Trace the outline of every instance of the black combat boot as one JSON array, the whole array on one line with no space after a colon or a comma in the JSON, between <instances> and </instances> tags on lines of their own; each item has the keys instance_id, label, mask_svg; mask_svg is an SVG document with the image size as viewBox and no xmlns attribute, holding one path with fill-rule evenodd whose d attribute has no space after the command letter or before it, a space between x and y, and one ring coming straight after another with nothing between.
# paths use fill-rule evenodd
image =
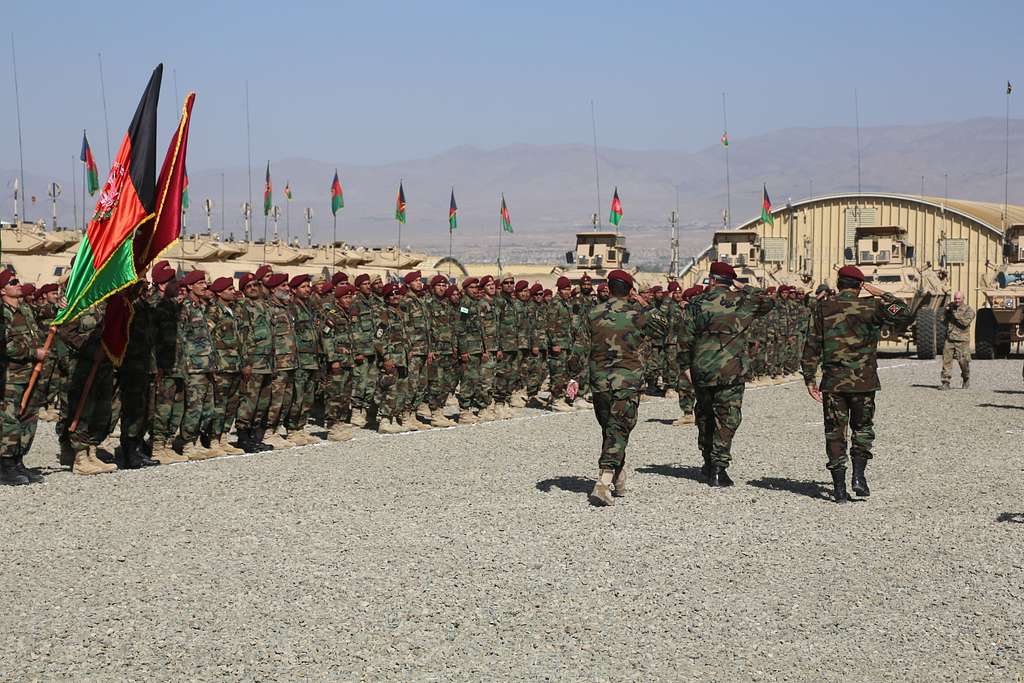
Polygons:
<instances>
[{"instance_id":1,"label":"black combat boot","mask_svg":"<svg viewBox=\"0 0 1024 683\"><path fill-rule=\"evenodd\" d=\"M143 444L141 440L135 439L124 442L122 449L124 456L126 469L139 469L144 467L155 466L159 465L159 462L148 457Z\"/></svg>"},{"instance_id":2,"label":"black combat boot","mask_svg":"<svg viewBox=\"0 0 1024 683\"><path fill-rule=\"evenodd\" d=\"M855 494L861 497L865 497L870 496L870 490L865 476L865 472L867 463L867 458L857 457L852 458L853 467L852 488Z\"/></svg>"},{"instance_id":3,"label":"black combat boot","mask_svg":"<svg viewBox=\"0 0 1024 683\"><path fill-rule=\"evenodd\" d=\"M4 457L0 459L0 484L7 485L25 485L30 483L28 477L19 470L15 457Z\"/></svg>"},{"instance_id":4,"label":"black combat boot","mask_svg":"<svg viewBox=\"0 0 1024 683\"><path fill-rule=\"evenodd\" d=\"M712 466L708 482L711 487L726 487L733 486L734 482L730 478L727 473L726 468L719 466Z\"/></svg>"},{"instance_id":5,"label":"black combat boot","mask_svg":"<svg viewBox=\"0 0 1024 683\"><path fill-rule=\"evenodd\" d=\"M41 483L44 481L44 477L35 470L27 468L24 464L23 460L23 456L17 456L15 460L18 471L28 479L30 483Z\"/></svg>"},{"instance_id":6,"label":"black combat boot","mask_svg":"<svg viewBox=\"0 0 1024 683\"><path fill-rule=\"evenodd\" d=\"M847 491L845 478L846 474L845 468L831 470L834 487L834 500L841 505L851 500Z\"/></svg>"}]
</instances>

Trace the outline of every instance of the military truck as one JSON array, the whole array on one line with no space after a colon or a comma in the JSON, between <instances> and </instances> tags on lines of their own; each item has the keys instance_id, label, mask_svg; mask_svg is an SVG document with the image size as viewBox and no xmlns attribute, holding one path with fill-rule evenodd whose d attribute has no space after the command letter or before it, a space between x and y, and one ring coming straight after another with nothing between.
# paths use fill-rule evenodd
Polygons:
<instances>
[{"instance_id":1,"label":"military truck","mask_svg":"<svg viewBox=\"0 0 1024 683\"><path fill-rule=\"evenodd\" d=\"M944 272L933 268L930 263L920 270L915 265L915 248L907 242L906 230L898 226L867 227L856 227L856 248L845 248L844 255L848 263L853 261L865 276L865 281L905 301L914 313L911 323L901 328L885 327L882 331L882 341L915 344L918 359L931 359L942 352L945 341L943 312L950 295Z\"/></svg>"},{"instance_id":2,"label":"military truck","mask_svg":"<svg viewBox=\"0 0 1024 683\"><path fill-rule=\"evenodd\" d=\"M551 274L567 276L576 286L584 274L588 274L595 284L605 281L608 272L618 269L629 270L628 266L630 254L625 244L625 236L613 231L587 231L577 233L575 250L565 252L565 260L568 267L557 266Z\"/></svg>"},{"instance_id":3,"label":"military truck","mask_svg":"<svg viewBox=\"0 0 1024 683\"><path fill-rule=\"evenodd\" d=\"M774 255L769 261L765 256L760 236L756 230L722 230L714 233L711 245L705 253L708 261L719 261L732 265L737 274L737 282L760 287L777 287L786 285L803 289L811 288L812 278L809 270L810 258L801 259L805 269L795 273L787 267L785 254ZM695 272L694 283L707 284L708 272ZM809 241L805 248L809 250Z\"/></svg>"},{"instance_id":4,"label":"military truck","mask_svg":"<svg viewBox=\"0 0 1024 683\"><path fill-rule=\"evenodd\" d=\"M1016 224L1008 228L1004 237L1002 264L997 268L987 264L989 268L983 276L982 289L986 305L977 312L975 326L975 354L977 358L986 359L1009 356L1012 343L1024 341L1024 225Z\"/></svg>"}]
</instances>

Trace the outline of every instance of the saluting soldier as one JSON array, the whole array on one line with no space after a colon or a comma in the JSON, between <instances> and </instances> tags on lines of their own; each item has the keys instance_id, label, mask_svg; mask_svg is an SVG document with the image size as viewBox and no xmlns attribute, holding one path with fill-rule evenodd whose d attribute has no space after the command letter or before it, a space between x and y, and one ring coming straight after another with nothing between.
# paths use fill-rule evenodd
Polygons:
<instances>
[{"instance_id":1,"label":"saluting soldier","mask_svg":"<svg viewBox=\"0 0 1024 683\"><path fill-rule=\"evenodd\" d=\"M239 446L248 451L259 450L266 427L266 417L269 406L274 363L274 346L268 306L264 298L264 291L261 281L254 274L244 273L239 279L239 287L244 296L237 307L242 345L241 359L242 369L241 397L236 418L236 428Z\"/></svg>"},{"instance_id":2,"label":"saluting soldier","mask_svg":"<svg viewBox=\"0 0 1024 683\"><path fill-rule=\"evenodd\" d=\"M811 325L802 357L801 370L809 395L823 405L823 411L827 465L833 480L835 501L842 504L850 500L845 481L847 459L847 426L852 430L849 454L853 464L852 489L859 496L871 495L865 475L867 463L872 457L874 433L875 394L880 388L877 366L877 348L883 326L899 327L910 322L911 312L905 302L865 281L863 273L857 267L848 265L838 271L837 296L820 302ZM819 363L823 371L820 387L815 384ZM860 297L861 289L872 296Z\"/></svg>"},{"instance_id":3,"label":"saluting soldier","mask_svg":"<svg viewBox=\"0 0 1024 683\"><path fill-rule=\"evenodd\" d=\"M214 446L226 454L240 454L245 451L230 444L227 437L238 412L242 385L242 351L244 344L239 316L236 311L239 294L234 288L232 277L219 277L208 287L213 296L207 308L208 321L213 345L212 359L213 379L213 414L210 429L210 436Z\"/></svg>"},{"instance_id":4,"label":"saluting soldier","mask_svg":"<svg viewBox=\"0 0 1024 683\"><path fill-rule=\"evenodd\" d=\"M211 443L211 447L204 448L197 441L203 433L209 438L209 428L213 413L213 344L206 316L206 309L209 296L205 271L195 270L185 274L180 283L186 293L186 300L180 308L179 323L182 342L179 347L185 369L185 409L181 424L182 454L190 460L200 460L226 454Z\"/></svg>"}]
</instances>

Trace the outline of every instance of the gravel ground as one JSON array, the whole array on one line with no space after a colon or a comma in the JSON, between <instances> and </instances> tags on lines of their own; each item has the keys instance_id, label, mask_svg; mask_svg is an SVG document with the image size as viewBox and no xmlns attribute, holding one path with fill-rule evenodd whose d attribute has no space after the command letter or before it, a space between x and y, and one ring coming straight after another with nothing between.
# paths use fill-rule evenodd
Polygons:
<instances>
[{"instance_id":1,"label":"gravel ground","mask_svg":"<svg viewBox=\"0 0 1024 683\"><path fill-rule=\"evenodd\" d=\"M974 363L974 389L939 393L939 364L888 357L878 406L876 458L869 470L872 498L842 507L828 501L820 412L799 383L749 390L730 472L738 486L722 491L700 484L694 427L673 428L674 401L645 401L629 454L631 494L612 508L592 508L585 501L595 474L600 432L591 413L528 415L512 421L387 437L365 432L352 442L83 478L56 471L40 486L0 488L3 594L0 678L179 680L296 678L456 680L538 679L879 680L1020 680L1024 671L1024 502L1020 451L1024 397L1019 360ZM56 443L49 425L42 427L30 464L51 463Z\"/></svg>"}]
</instances>

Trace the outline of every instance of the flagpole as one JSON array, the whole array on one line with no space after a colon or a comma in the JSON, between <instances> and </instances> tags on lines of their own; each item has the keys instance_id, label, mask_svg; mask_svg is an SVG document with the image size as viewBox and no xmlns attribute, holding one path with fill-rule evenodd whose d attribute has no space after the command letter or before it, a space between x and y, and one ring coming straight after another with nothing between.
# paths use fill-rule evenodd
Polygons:
<instances>
[{"instance_id":1,"label":"flagpole","mask_svg":"<svg viewBox=\"0 0 1024 683\"><path fill-rule=\"evenodd\" d=\"M105 94L105 86L102 63L102 53L97 53L98 59L100 80L101 82L101 92L103 104L105 124L106 142L108 157L108 168L112 167L112 160L110 144L109 121L108 116L106 95Z\"/></svg>"},{"instance_id":2,"label":"flagpole","mask_svg":"<svg viewBox=\"0 0 1024 683\"><path fill-rule=\"evenodd\" d=\"M398 240L396 246L395 257L396 265L398 261L400 249L401 239L402 223L396 214L397 229L398 235ZM404 189L404 179L400 179L400 190Z\"/></svg>"},{"instance_id":3,"label":"flagpole","mask_svg":"<svg viewBox=\"0 0 1024 683\"><path fill-rule=\"evenodd\" d=\"M83 201L82 212L82 223L81 228L84 235L88 224L87 219L87 202L86 198L87 184L87 174L88 170L85 162L82 162L83 183L82 188L82 197ZM83 141L85 138L86 130L83 128Z\"/></svg>"},{"instance_id":4,"label":"flagpole","mask_svg":"<svg viewBox=\"0 0 1024 683\"><path fill-rule=\"evenodd\" d=\"M291 199L286 196L286 238L290 247L290 243L290 207ZM289 190L290 188L290 182L289 184Z\"/></svg>"},{"instance_id":5,"label":"flagpole","mask_svg":"<svg viewBox=\"0 0 1024 683\"><path fill-rule=\"evenodd\" d=\"M78 223L77 192L77 184L75 170L75 158L72 154L72 174L71 174L73 185L72 197L73 199L73 228L77 229ZM83 212L84 210L84 204L83 206Z\"/></svg>"},{"instance_id":6,"label":"flagpole","mask_svg":"<svg viewBox=\"0 0 1024 683\"><path fill-rule=\"evenodd\" d=\"M336 269L336 255L337 233L337 216L336 211L333 214L333 226L332 249L332 276Z\"/></svg>"},{"instance_id":7,"label":"flagpole","mask_svg":"<svg viewBox=\"0 0 1024 683\"><path fill-rule=\"evenodd\" d=\"M731 229L731 184L729 162L729 144L724 144L725 154L726 179L727 189L726 229ZM723 131L726 136L726 141L728 141L727 111L726 106L726 93L723 91L722 96L723 122Z\"/></svg>"},{"instance_id":8,"label":"flagpole","mask_svg":"<svg viewBox=\"0 0 1024 683\"><path fill-rule=\"evenodd\" d=\"M597 221L595 227L601 227L601 197L599 171L597 143L596 126L596 116L595 112L594 101L591 99L592 126L593 138L593 146L595 166L595 176L597 197L596 212Z\"/></svg>"},{"instance_id":9,"label":"flagpole","mask_svg":"<svg viewBox=\"0 0 1024 683\"><path fill-rule=\"evenodd\" d=\"M250 215L253 202L252 185L252 165L251 142L250 110L249 89L248 81L246 79L245 84L246 120L247 142L248 187L248 199L249 211ZM246 226L246 242L252 243L249 221L247 219ZM265 260L265 248L264 250L264 262Z\"/></svg>"},{"instance_id":10,"label":"flagpole","mask_svg":"<svg viewBox=\"0 0 1024 683\"><path fill-rule=\"evenodd\" d=\"M502 273L501 256L502 239L503 225L502 226L503 218L501 214L501 210L499 210L499 222L498 239L497 262L499 275ZM502 192L501 198L502 206L504 206L504 197Z\"/></svg>"},{"instance_id":11,"label":"flagpole","mask_svg":"<svg viewBox=\"0 0 1024 683\"><path fill-rule=\"evenodd\" d=\"M1010 104L1010 96L1012 89L1008 81L1006 97L1005 140L1005 155L1004 178L1004 194L1003 219L1003 230L1005 235L1008 222L1007 218L1008 202L1008 176L1009 154L1009 126Z\"/></svg>"},{"instance_id":12,"label":"flagpole","mask_svg":"<svg viewBox=\"0 0 1024 683\"><path fill-rule=\"evenodd\" d=\"M27 220L27 216L25 206L25 199L26 189L24 177L23 146L19 88L16 61L16 55L14 37L13 31L11 35L12 67L14 79L18 132L19 156L19 173L21 185L21 220ZM17 198L15 198L15 228L19 227L17 218L18 214L17 205Z\"/></svg>"}]
</instances>

